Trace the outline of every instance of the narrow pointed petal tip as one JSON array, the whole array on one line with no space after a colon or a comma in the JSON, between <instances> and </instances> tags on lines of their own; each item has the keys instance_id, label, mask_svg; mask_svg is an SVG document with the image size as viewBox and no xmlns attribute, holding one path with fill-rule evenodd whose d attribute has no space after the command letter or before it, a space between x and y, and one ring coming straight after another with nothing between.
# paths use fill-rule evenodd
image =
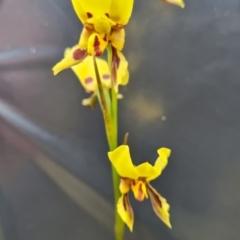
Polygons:
<instances>
[{"instance_id":1,"label":"narrow pointed petal tip","mask_svg":"<svg viewBox=\"0 0 240 240\"><path fill-rule=\"evenodd\" d=\"M178 6L182 8L185 8L185 4L183 0L161 0L164 2L172 4Z\"/></svg>"},{"instance_id":2,"label":"narrow pointed petal tip","mask_svg":"<svg viewBox=\"0 0 240 240\"><path fill-rule=\"evenodd\" d=\"M54 77L55 76L60 72L62 71L61 67L58 66L61 64L56 64L52 69Z\"/></svg>"},{"instance_id":3,"label":"narrow pointed petal tip","mask_svg":"<svg viewBox=\"0 0 240 240\"><path fill-rule=\"evenodd\" d=\"M133 231L134 217L133 209L132 208L127 194L123 194L119 199L117 205L117 211L119 215L123 221L129 228L131 232Z\"/></svg>"},{"instance_id":4,"label":"narrow pointed petal tip","mask_svg":"<svg viewBox=\"0 0 240 240\"><path fill-rule=\"evenodd\" d=\"M155 213L163 222L164 223L171 229L172 229L172 226L170 222L170 216L169 212L170 208L169 204L168 204L166 199L161 196L149 183L147 186L147 190L150 197L153 209Z\"/></svg>"}]
</instances>

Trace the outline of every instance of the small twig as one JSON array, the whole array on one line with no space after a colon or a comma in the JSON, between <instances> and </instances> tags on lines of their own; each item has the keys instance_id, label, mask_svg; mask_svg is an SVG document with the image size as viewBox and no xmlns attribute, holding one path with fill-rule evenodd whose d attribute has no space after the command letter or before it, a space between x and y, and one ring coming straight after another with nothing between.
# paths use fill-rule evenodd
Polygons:
<instances>
[{"instance_id":1,"label":"small twig","mask_svg":"<svg viewBox=\"0 0 240 240\"><path fill-rule=\"evenodd\" d=\"M129 137L129 133L127 132L124 136L123 141L123 145L127 145L128 137Z\"/></svg>"}]
</instances>

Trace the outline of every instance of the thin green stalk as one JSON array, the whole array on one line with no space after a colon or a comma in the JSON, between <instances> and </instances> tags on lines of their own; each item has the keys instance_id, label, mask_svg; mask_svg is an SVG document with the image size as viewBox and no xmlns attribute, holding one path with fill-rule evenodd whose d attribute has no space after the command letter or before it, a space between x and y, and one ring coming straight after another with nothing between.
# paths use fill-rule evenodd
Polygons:
<instances>
[{"instance_id":1,"label":"thin green stalk","mask_svg":"<svg viewBox=\"0 0 240 240\"><path fill-rule=\"evenodd\" d=\"M115 130L116 140L118 137L118 106L117 91L116 93L114 86L114 82L112 78L111 99L112 97L112 116L113 126ZM112 70L112 56L113 58L112 50L112 46L110 45L109 44L107 48L108 56L108 63L110 71Z\"/></svg>"},{"instance_id":2,"label":"thin green stalk","mask_svg":"<svg viewBox=\"0 0 240 240\"><path fill-rule=\"evenodd\" d=\"M108 102L107 102L105 94L106 94L102 86L100 77L95 57L93 57L94 67L95 70L98 87L98 93L99 103L100 103L103 114L104 121L105 125L106 133L109 146L110 150L112 148L114 148L114 131L112 127L112 123L111 116L109 113L109 109Z\"/></svg>"},{"instance_id":3,"label":"thin green stalk","mask_svg":"<svg viewBox=\"0 0 240 240\"><path fill-rule=\"evenodd\" d=\"M103 114L106 132L109 147L110 151L113 151L118 146L117 141L117 96L114 97L112 94L111 103L109 103L109 92L104 90L102 86L100 77L95 57L93 58L94 64L94 68L95 70L98 87L98 96L101 107ZM114 195L115 221L115 239L118 240L123 240L124 230L124 224L121 219L117 212L116 208L117 202L120 196L119 186L120 182L120 178L115 169L112 166L112 175ZM109 65L111 65L111 61L112 61L108 53L108 57ZM117 95L115 91L113 90L116 96Z\"/></svg>"},{"instance_id":4,"label":"thin green stalk","mask_svg":"<svg viewBox=\"0 0 240 240\"><path fill-rule=\"evenodd\" d=\"M114 86L114 82L111 74L112 85L111 92L111 97L112 103L111 101L112 113L112 123L114 131L114 138L116 145L116 146L113 150L118 146L117 142L118 136L118 104L117 93L115 90ZM117 210L115 210L115 233L116 240L123 240L124 236L124 224L117 212ZM113 185L114 193L115 205L115 209L119 198L121 195L119 190L120 178L115 169L112 166L112 173ZM107 48L108 58L108 63L110 71L111 73L112 71L112 58L113 60L112 46L109 44Z\"/></svg>"}]
</instances>

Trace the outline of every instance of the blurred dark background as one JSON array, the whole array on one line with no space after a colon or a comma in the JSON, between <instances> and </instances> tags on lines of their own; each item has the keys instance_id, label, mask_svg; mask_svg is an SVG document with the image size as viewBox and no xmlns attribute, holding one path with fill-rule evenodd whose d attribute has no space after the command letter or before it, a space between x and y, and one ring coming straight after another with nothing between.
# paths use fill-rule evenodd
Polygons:
<instances>
[{"instance_id":1,"label":"blurred dark background","mask_svg":"<svg viewBox=\"0 0 240 240\"><path fill-rule=\"evenodd\" d=\"M161 177L152 183L171 205L171 218L173 230L167 229L155 216L148 201L141 203L132 200L136 221L134 234L127 233L127 239L204 240L239 240L240 196L239 188L240 176L240 79L240 4L238 0L186 0L186 9L182 9L153 0L136 0L131 20L126 29L127 34L124 52L130 64L130 84L120 90L124 97L120 102L119 141L126 131L130 133L129 144L135 162L155 161L157 148L164 146L172 148L172 154L168 165ZM70 0L1 0L0 8L0 240L38 240L113 239L113 197L109 162L106 157L107 147L100 108L93 111L81 105L81 100L87 96L71 70L66 70L56 77L52 76L51 68L61 57L65 48L73 45L78 41L82 26L72 9Z\"/></svg>"}]
</instances>

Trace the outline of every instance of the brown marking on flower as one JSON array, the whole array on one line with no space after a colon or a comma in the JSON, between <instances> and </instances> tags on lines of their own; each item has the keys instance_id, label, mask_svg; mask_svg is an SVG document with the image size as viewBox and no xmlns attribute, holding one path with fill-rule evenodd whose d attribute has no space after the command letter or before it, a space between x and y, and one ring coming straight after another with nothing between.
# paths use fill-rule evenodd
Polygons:
<instances>
[{"instance_id":1,"label":"brown marking on flower","mask_svg":"<svg viewBox=\"0 0 240 240\"><path fill-rule=\"evenodd\" d=\"M154 197L159 206L162 208L162 202L161 201L157 195L154 195Z\"/></svg>"},{"instance_id":2,"label":"brown marking on flower","mask_svg":"<svg viewBox=\"0 0 240 240\"><path fill-rule=\"evenodd\" d=\"M86 84L90 84L94 81L92 77L87 77L85 80L85 82Z\"/></svg>"},{"instance_id":3,"label":"brown marking on flower","mask_svg":"<svg viewBox=\"0 0 240 240\"><path fill-rule=\"evenodd\" d=\"M107 35L106 33L103 39L105 41L107 41Z\"/></svg>"},{"instance_id":4,"label":"brown marking on flower","mask_svg":"<svg viewBox=\"0 0 240 240\"><path fill-rule=\"evenodd\" d=\"M148 189L151 193L154 199L158 206L160 206L162 209L162 203L157 193L150 187L148 187Z\"/></svg>"},{"instance_id":5,"label":"brown marking on flower","mask_svg":"<svg viewBox=\"0 0 240 240\"><path fill-rule=\"evenodd\" d=\"M109 19L109 13L105 13L105 14Z\"/></svg>"},{"instance_id":6,"label":"brown marking on flower","mask_svg":"<svg viewBox=\"0 0 240 240\"><path fill-rule=\"evenodd\" d=\"M84 49L77 49L73 52L73 56L74 60L82 60L86 55L86 50Z\"/></svg>"},{"instance_id":7,"label":"brown marking on flower","mask_svg":"<svg viewBox=\"0 0 240 240\"><path fill-rule=\"evenodd\" d=\"M110 75L108 74L103 74L103 76L102 76L104 80L109 80L110 79Z\"/></svg>"},{"instance_id":8,"label":"brown marking on flower","mask_svg":"<svg viewBox=\"0 0 240 240\"><path fill-rule=\"evenodd\" d=\"M117 52L116 48L112 47L113 57L113 61L116 65L117 70L118 69L120 64L120 59L117 53Z\"/></svg>"},{"instance_id":9,"label":"brown marking on flower","mask_svg":"<svg viewBox=\"0 0 240 240\"><path fill-rule=\"evenodd\" d=\"M88 18L92 18L93 16L91 13L87 12L87 16Z\"/></svg>"},{"instance_id":10,"label":"brown marking on flower","mask_svg":"<svg viewBox=\"0 0 240 240\"><path fill-rule=\"evenodd\" d=\"M124 26L125 25L117 24L116 25L112 27L113 32L114 31L118 31L124 28Z\"/></svg>"},{"instance_id":11,"label":"brown marking on flower","mask_svg":"<svg viewBox=\"0 0 240 240\"><path fill-rule=\"evenodd\" d=\"M142 188L142 183L139 184L138 193L137 200L139 201L143 201L144 200L144 196Z\"/></svg>"},{"instance_id":12,"label":"brown marking on flower","mask_svg":"<svg viewBox=\"0 0 240 240\"><path fill-rule=\"evenodd\" d=\"M94 30L94 26L92 24L86 23L84 25L85 29L89 31L93 31Z\"/></svg>"},{"instance_id":13,"label":"brown marking on flower","mask_svg":"<svg viewBox=\"0 0 240 240\"><path fill-rule=\"evenodd\" d=\"M113 82L116 87L117 83L117 70L119 67L120 63L120 59L118 55L117 56L117 51L113 46L112 49L112 72Z\"/></svg>"},{"instance_id":14,"label":"brown marking on flower","mask_svg":"<svg viewBox=\"0 0 240 240\"><path fill-rule=\"evenodd\" d=\"M123 197L123 206L125 211L127 211L127 197L126 193Z\"/></svg>"},{"instance_id":15,"label":"brown marking on flower","mask_svg":"<svg viewBox=\"0 0 240 240\"><path fill-rule=\"evenodd\" d=\"M95 36L94 43L94 50L96 54L96 56L100 56L102 53L101 49L100 48L100 42L97 36Z\"/></svg>"}]
</instances>

